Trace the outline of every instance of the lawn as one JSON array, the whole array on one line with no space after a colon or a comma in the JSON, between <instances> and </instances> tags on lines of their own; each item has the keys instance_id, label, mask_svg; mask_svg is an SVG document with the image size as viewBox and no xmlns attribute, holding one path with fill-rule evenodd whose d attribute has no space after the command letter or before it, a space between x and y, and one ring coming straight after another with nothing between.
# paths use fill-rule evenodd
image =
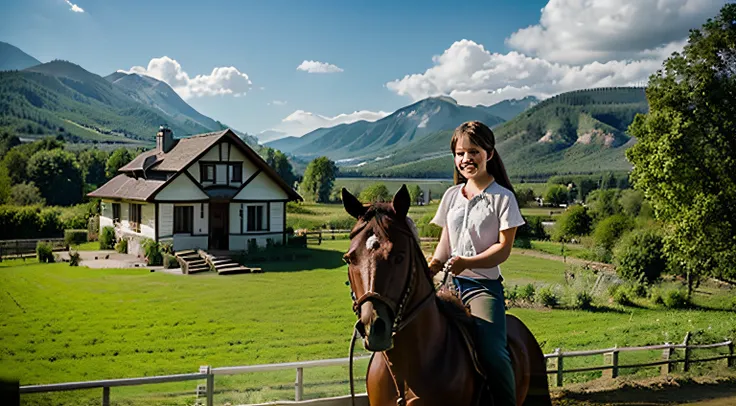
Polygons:
<instances>
[{"instance_id":1,"label":"lawn","mask_svg":"<svg viewBox=\"0 0 736 406\"><path fill-rule=\"evenodd\" d=\"M534 240L531 241L532 249L554 255L561 256L563 255L563 244L559 242ZM593 257L593 255L588 248L580 244L572 244L568 243L564 245L564 255L582 259L589 260Z\"/></svg>"},{"instance_id":2,"label":"lawn","mask_svg":"<svg viewBox=\"0 0 736 406\"><path fill-rule=\"evenodd\" d=\"M287 226L297 229L307 228L308 229L332 228L339 229L350 229L355 223L355 219L348 214L341 203L333 204L309 203L300 203L297 210L288 209ZM440 202L436 202L425 206L419 206L415 205L410 207L409 216L415 221L428 214L434 215Z\"/></svg>"},{"instance_id":3,"label":"lawn","mask_svg":"<svg viewBox=\"0 0 736 406\"><path fill-rule=\"evenodd\" d=\"M231 366L346 357L354 317L350 308L349 288L345 285L347 269L340 259L349 242L338 239L310 249L311 257L297 264L279 263L265 267L266 273L220 276L211 274L175 275L139 269L103 270L13 260L0 263L0 310L5 317L0 323L0 376L19 379L22 385L196 372L200 365ZM609 306L593 312L515 308L510 309L530 327L548 354L558 347L568 350L681 341L686 331L693 331L695 341L712 342L736 336L736 314L717 308L675 311L658 308ZM294 371L283 371L216 378L216 404L258 402L293 397ZM112 389L112 401L128 405L151 404L192 404L197 381ZM513 255L502 267L507 286L532 282L539 284L564 283L564 264L550 260ZM346 367L305 370L305 398L311 398L348 393ZM100 390L23 396L25 402L36 404L83 404L99 402ZM600 360L571 359L569 366L587 363L600 364ZM596 374L566 375L566 382L573 382ZM363 377L366 363L357 363L356 376ZM709 291L709 296L724 295L718 291Z\"/></svg>"}]
</instances>

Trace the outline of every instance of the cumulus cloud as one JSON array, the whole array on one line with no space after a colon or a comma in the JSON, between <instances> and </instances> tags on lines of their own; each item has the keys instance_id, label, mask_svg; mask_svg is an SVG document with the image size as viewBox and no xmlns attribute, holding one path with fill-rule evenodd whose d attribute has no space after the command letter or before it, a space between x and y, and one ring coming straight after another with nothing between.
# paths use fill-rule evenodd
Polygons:
<instances>
[{"instance_id":1,"label":"cumulus cloud","mask_svg":"<svg viewBox=\"0 0 736 406\"><path fill-rule=\"evenodd\" d=\"M539 57L552 62L578 64L596 61L603 63L611 60L638 59L649 56L652 49L672 47L687 36L689 29L699 27L710 17L715 16L727 0L550 0L543 9L539 23L516 31L506 41L507 45L528 55Z\"/></svg>"},{"instance_id":2,"label":"cumulus cloud","mask_svg":"<svg viewBox=\"0 0 736 406\"><path fill-rule=\"evenodd\" d=\"M297 70L305 71L309 73L334 73L343 72L343 69L333 64L323 62L308 60L310 61L304 60L297 68Z\"/></svg>"},{"instance_id":3,"label":"cumulus cloud","mask_svg":"<svg viewBox=\"0 0 736 406\"><path fill-rule=\"evenodd\" d=\"M490 104L507 99L531 95L544 98L566 91L593 87L645 85L649 76L662 66L662 61L676 51L681 51L686 43L690 28L697 28L710 16L717 14L716 2L722 5L724 0L622 0L618 1L592 0L550 0L543 10L539 24L516 31L507 40L507 44L516 49L506 54L490 52L481 44L465 39L455 42L441 54L432 58L433 66L422 73L410 74L387 83L386 88L417 101L430 96L448 95L465 105Z\"/></svg>"},{"instance_id":4,"label":"cumulus cloud","mask_svg":"<svg viewBox=\"0 0 736 406\"><path fill-rule=\"evenodd\" d=\"M234 67L215 67L209 75L197 75L192 78L185 72L177 61L164 55L162 58L152 58L147 67L135 66L128 70L119 70L125 73L135 73L149 76L167 83L184 99L207 96L226 95L232 95L236 97L244 96L250 89L252 84L247 74L241 72Z\"/></svg>"},{"instance_id":5,"label":"cumulus cloud","mask_svg":"<svg viewBox=\"0 0 736 406\"><path fill-rule=\"evenodd\" d=\"M72 3L68 0L65 0L66 3L70 6L70 10L74 12L80 13L84 13L84 9L83 9L77 5Z\"/></svg>"},{"instance_id":6,"label":"cumulus cloud","mask_svg":"<svg viewBox=\"0 0 736 406\"><path fill-rule=\"evenodd\" d=\"M319 128L326 128L335 126L341 124L351 123L362 120L371 122L376 121L391 114L383 111L374 112L365 110L352 112L347 114L341 114L332 117L324 116L301 110L297 110L282 120L273 130L278 131L294 136L301 136Z\"/></svg>"}]
</instances>

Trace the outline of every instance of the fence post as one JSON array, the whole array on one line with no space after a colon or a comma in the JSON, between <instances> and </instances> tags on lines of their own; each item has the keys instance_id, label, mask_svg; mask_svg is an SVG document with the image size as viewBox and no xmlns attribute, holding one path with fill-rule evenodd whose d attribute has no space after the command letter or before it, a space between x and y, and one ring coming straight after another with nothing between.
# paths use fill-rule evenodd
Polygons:
<instances>
[{"instance_id":1,"label":"fence post","mask_svg":"<svg viewBox=\"0 0 736 406\"><path fill-rule=\"evenodd\" d=\"M683 342L683 344L685 347L684 351L684 355L683 372L688 372L690 368L691 348L689 347L689 343L691 335L692 334L688 331Z\"/></svg>"},{"instance_id":2,"label":"fence post","mask_svg":"<svg viewBox=\"0 0 736 406\"><path fill-rule=\"evenodd\" d=\"M295 392L295 401L301 401L303 396L303 368L301 367L296 368Z\"/></svg>"},{"instance_id":3,"label":"fence post","mask_svg":"<svg viewBox=\"0 0 736 406\"><path fill-rule=\"evenodd\" d=\"M665 344L668 348L663 349L662 356L662 360L667 360L667 361L671 360L674 353L674 349L671 343L667 342ZM673 370L673 363L669 362L662 365L660 371L661 375L665 376L670 374Z\"/></svg>"},{"instance_id":4,"label":"fence post","mask_svg":"<svg viewBox=\"0 0 736 406\"><path fill-rule=\"evenodd\" d=\"M553 362L552 369L556 369L556 386L561 387L563 383L563 356L560 348L556 348L553 354Z\"/></svg>"},{"instance_id":5,"label":"fence post","mask_svg":"<svg viewBox=\"0 0 736 406\"><path fill-rule=\"evenodd\" d=\"M611 369L607 369L602 371L602 376L606 378L616 378L618 375L618 364L619 352L615 346L613 352L604 353L604 365L609 365L613 367Z\"/></svg>"},{"instance_id":6,"label":"fence post","mask_svg":"<svg viewBox=\"0 0 736 406\"><path fill-rule=\"evenodd\" d=\"M207 374L206 379L206 406L214 406L214 375L211 371L211 366L200 366L199 373L203 373Z\"/></svg>"},{"instance_id":7,"label":"fence post","mask_svg":"<svg viewBox=\"0 0 736 406\"><path fill-rule=\"evenodd\" d=\"M731 341L728 346L729 352L729 357L727 360L727 365L729 368L733 368L736 364L736 358L734 358L734 343L735 342Z\"/></svg>"},{"instance_id":8,"label":"fence post","mask_svg":"<svg viewBox=\"0 0 736 406\"><path fill-rule=\"evenodd\" d=\"M105 386L103 389L102 405L105 406L110 406L110 387Z\"/></svg>"}]
</instances>

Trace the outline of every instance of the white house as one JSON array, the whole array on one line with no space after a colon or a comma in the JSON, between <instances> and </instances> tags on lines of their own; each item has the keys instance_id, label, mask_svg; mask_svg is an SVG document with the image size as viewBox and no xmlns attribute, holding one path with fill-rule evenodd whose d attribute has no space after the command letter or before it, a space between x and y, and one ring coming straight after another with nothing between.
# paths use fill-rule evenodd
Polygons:
<instances>
[{"instance_id":1,"label":"white house","mask_svg":"<svg viewBox=\"0 0 736 406\"><path fill-rule=\"evenodd\" d=\"M302 199L262 158L231 130L202 134L175 140L170 129L162 127L156 137L156 148L141 154L119 170L120 174L88 195L102 199L100 227L115 226L117 236L129 239L129 252L139 252L139 243L146 237L161 242L172 242L174 249L247 250L249 240L255 240L260 247L266 245L268 238L277 244L286 244L286 202Z\"/></svg>"}]
</instances>

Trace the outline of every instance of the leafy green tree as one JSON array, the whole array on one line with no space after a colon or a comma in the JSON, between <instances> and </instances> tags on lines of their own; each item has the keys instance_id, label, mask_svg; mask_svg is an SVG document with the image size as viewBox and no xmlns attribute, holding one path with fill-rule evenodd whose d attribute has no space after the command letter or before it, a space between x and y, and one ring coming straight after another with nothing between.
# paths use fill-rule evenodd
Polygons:
<instances>
[{"instance_id":1,"label":"leafy green tree","mask_svg":"<svg viewBox=\"0 0 736 406\"><path fill-rule=\"evenodd\" d=\"M534 192L531 188L521 188L516 190L516 195L518 203L521 207L525 206L529 203L535 201L535 197Z\"/></svg>"},{"instance_id":2,"label":"leafy green tree","mask_svg":"<svg viewBox=\"0 0 736 406\"><path fill-rule=\"evenodd\" d=\"M590 234L591 220L586 208L580 205L573 205L566 210L557 220L552 235L552 239L556 241L569 241L571 237Z\"/></svg>"},{"instance_id":3,"label":"leafy green tree","mask_svg":"<svg viewBox=\"0 0 736 406\"><path fill-rule=\"evenodd\" d=\"M620 190L616 189L598 189L591 192L586 199L586 204L589 208L589 213L594 221L600 221L605 218L621 212L621 207L619 202Z\"/></svg>"},{"instance_id":4,"label":"leafy green tree","mask_svg":"<svg viewBox=\"0 0 736 406\"><path fill-rule=\"evenodd\" d=\"M615 247L614 252L614 262L616 266L617 273L623 278L634 281L642 279L650 283L656 281L666 269L667 265L667 261L663 252L664 243L662 237L657 230L651 229L639 229L626 234Z\"/></svg>"},{"instance_id":5,"label":"leafy green tree","mask_svg":"<svg viewBox=\"0 0 736 406\"><path fill-rule=\"evenodd\" d=\"M11 184L11 180L7 170L4 166L0 165L0 204L7 202L10 196Z\"/></svg>"},{"instance_id":6,"label":"leafy green tree","mask_svg":"<svg viewBox=\"0 0 736 406\"><path fill-rule=\"evenodd\" d=\"M550 185L546 190L544 196L544 202L549 204L558 205L563 204L568 202L569 193L567 187L560 185Z\"/></svg>"},{"instance_id":7,"label":"leafy green tree","mask_svg":"<svg viewBox=\"0 0 736 406\"><path fill-rule=\"evenodd\" d=\"M292 166L287 157L284 153L278 150L275 150L272 158L273 162L269 164L274 168L274 169L285 182L292 187L297 177L294 175Z\"/></svg>"},{"instance_id":8,"label":"leafy green tree","mask_svg":"<svg viewBox=\"0 0 736 406\"><path fill-rule=\"evenodd\" d=\"M0 157L2 157L10 150L14 147L21 144L20 139L16 136L6 132L4 132L0 137Z\"/></svg>"},{"instance_id":9,"label":"leafy green tree","mask_svg":"<svg viewBox=\"0 0 736 406\"><path fill-rule=\"evenodd\" d=\"M85 183L89 185L100 186L105 183L108 179L106 175L106 166L108 158L108 154L104 151L95 148L82 151L78 156L78 160L84 174Z\"/></svg>"},{"instance_id":10,"label":"leafy green tree","mask_svg":"<svg viewBox=\"0 0 736 406\"><path fill-rule=\"evenodd\" d=\"M415 184L408 187L408 191L410 195L411 204L416 204L418 200L422 193L422 191L419 185Z\"/></svg>"},{"instance_id":11,"label":"leafy green tree","mask_svg":"<svg viewBox=\"0 0 736 406\"><path fill-rule=\"evenodd\" d=\"M651 77L646 91L651 110L645 115L638 115L630 127L630 133L637 138L637 143L625 152L633 166L632 179L635 188L642 191L653 206L657 218L664 223L668 231L664 238L664 252L671 261L687 271L689 292L692 293L693 276L713 275L721 277L736 278L736 149L736 22L736 4L726 4L716 17L707 21L700 29L691 31L688 42L682 53L675 53L663 63L663 68Z\"/></svg>"},{"instance_id":12,"label":"leafy green tree","mask_svg":"<svg viewBox=\"0 0 736 406\"><path fill-rule=\"evenodd\" d=\"M42 150L33 155L28 163L28 171L30 180L34 182L49 205L69 205L77 203L82 200L83 181L82 172L73 154L59 149L52 150Z\"/></svg>"},{"instance_id":13,"label":"leafy green tree","mask_svg":"<svg viewBox=\"0 0 736 406\"><path fill-rule=\"evenodd\" d=\"M360 200L364 202L384 202L389 200L391 196L387 187L382 183L373 183L365 188L360 194Z\"/></svg>"},{"instance_id":14,"label":"leafy green tree","mask_svg":"<svg viewBox=\"0 0 736 406\"><path fill-rule=\"evenodd\" d=\"M632 189L627 189L620 192L619 200L619 204L621 208L623 213L629 216L633 217L637 217L641 211L644 203L644 197L641 191L636 190Z\"/></svg>"},{"instance_id":15,"label":"leafy green tree","mask_svg":"<svg viewBox=\"0 0 736 406\"><path fill-rule=\"evenodd\" d=\"M27 163L30 156L26 156L19 148L13 148L5 155L0 163L0 165L5 167L11 180L11 184L18 184L27 180Z\"/></svg>"},{"instance_id":16,"label":"leafy green tree","mask_svg":"<svg viewBox=\"0 0 736 406\"><path fill-rule=\"evenodd\" d=\"M45 200L41 194L40 190L35 185L33 182L28 183L23 183L13 185L10 191L10 203L19 206L34 205L38 204L43 206L45 204Z\"/></svg>"},{"instance_id":17,"label":"leafy green tree","mask_svg":"<svg viewBox=\"0 0 736 406\"><path fill-rule=\"evenodd\" d=\"M301 194L307 200L318 202L328 202L330 197L330 193L333 187L336 176L338 172L338 168L333 161L326 157L322 156L311 161L307 166L300 187Z\"/></svg>"},{"instance_id":18,"label":"leafy green tree","mask_svg":"<svg viewBox=\"0 0 736 406\"><path fill-rule=\"evenodd\" d=\"M593 234L593 239L596 245L604 250L604 258L600 258L605 262L610 261L610 256L612 248L624 233L630 230L634 227L634 223L632 219L624 215L618 214L606 218L600 221L595 227Z\"/></svg>"},{"instance_id":19,"label":"leafy green tree","mask_svg":"<svg viewBox=\"0 0 736 406\"><path fill-rule=\"evenodd\" d=\"M130 162L134 158L128 149L124 148L119 148L114 151L107 160L105 168L105 174L108 180L114 177L119 173L117 173L118 169Z\"/></svg>"}]
</instances>

